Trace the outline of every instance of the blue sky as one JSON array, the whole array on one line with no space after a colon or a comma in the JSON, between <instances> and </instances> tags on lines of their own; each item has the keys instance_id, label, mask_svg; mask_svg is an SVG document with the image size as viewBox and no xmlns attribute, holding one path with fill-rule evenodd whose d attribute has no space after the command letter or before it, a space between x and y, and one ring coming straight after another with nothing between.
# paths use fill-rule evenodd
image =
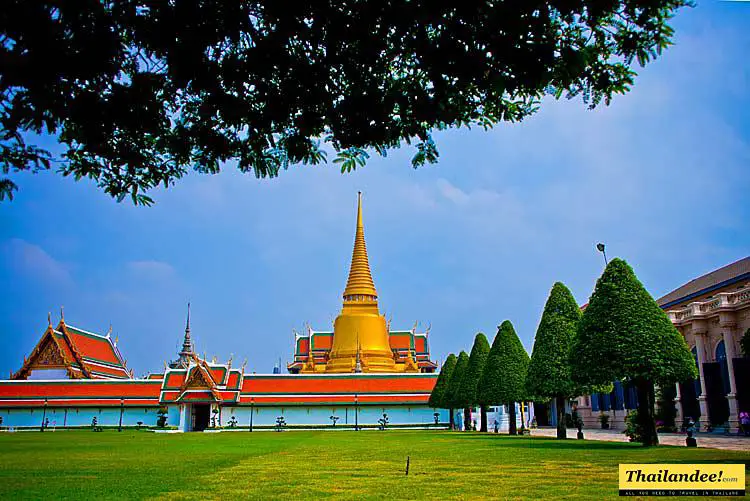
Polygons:
<instances>
[{"instance_id":1,"label":"blue sky","mask_svg":"<svg viewBox=\"0 0 750 501\"><path fill-rule=\"evenodd\" d=\"M14 202L0 204L0 371L16 370L44 331L48 310L56 321L62 304L69 324L104 333L111 323L128 363L139 376L174 357L183 334L186 303L192 301L192 331L199 351L223 360L233 354L236 362L248 358L248 370L270 372L277 358L290 359L293 335L307 321L320 330L329 328L339 309L353 243L357 190L363 190L366 239L381 308L397 327L432 326L430 341L434 359L471 347L474 334L482 330L492 339L500 322L510 318L528 351L551 284L559 279L568 285L581 305L587 301L604 263L594 244L605 241L609 257L626 258L655 298L694 277L750 254L750 30L750 4L707 2L680 12L674 21L676 45L640 73L632 92L592 112L579 101L546 101L539 114L520 124L503 125L491 131L455 130L437 134L441 163L413 170L408 163L412 152L406 148L346 176L334 165L294 168L273 180L259 180L228 168L217 176L192 174L169 190L153 192L158 205L148 209L115 202L86 181L77 182L51 173L15 175L20 190Z\"/></svg>"}]
</instances>

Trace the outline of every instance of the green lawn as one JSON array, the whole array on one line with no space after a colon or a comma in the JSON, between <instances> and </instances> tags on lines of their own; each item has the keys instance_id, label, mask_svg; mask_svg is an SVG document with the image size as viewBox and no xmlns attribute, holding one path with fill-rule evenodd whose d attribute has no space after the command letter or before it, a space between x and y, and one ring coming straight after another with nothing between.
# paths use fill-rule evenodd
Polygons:
<instances>
[{"instance_id":1,"label":"green lawn","mask_svg":"<svg viewBox=\"0 0 750 501\"><path fill-rule=\"evenodd\" d=\"M0 499L92 499L96 498L231 499L308 499L313 497L390 499L501 498L590 498L617 497L617 464L622 463L663 462L743 462L750 465L750 453L665 446L647 449L632 444L505 436L492 434L389 430L385 432L288 432L162 434L134 431L93 433L89 431L0 433ZM412 459L408 478L404 473L407 455Z\"/></svg>"}]
</instances>

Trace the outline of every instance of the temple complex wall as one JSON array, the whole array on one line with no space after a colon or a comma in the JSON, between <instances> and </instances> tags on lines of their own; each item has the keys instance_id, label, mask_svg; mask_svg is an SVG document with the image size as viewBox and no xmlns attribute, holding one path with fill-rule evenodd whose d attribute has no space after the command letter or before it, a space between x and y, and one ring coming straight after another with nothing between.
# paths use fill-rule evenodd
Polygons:
<instances>
[{"instance_id":1,"label":"temple complex wall","mask_svg":"<svg viewBox=\"0 0 750 501\"><path fill-rule=\"evenodd\" d=\"M274 426L278 417L283 416L287 426L324 426L332 424L331 416L338 416L337 426L345 425L350 426L355 425L355 406L289 406L285 407L267 406L257 406L252 408L253 416L253 426ZM434 414L438 411L440 423L448 423L449 419L448 411L443 409L434 409L421 405L407 405L389 406L361 405L356 408L358 412L357 422L361 425L377 425L383 414L387 414L389 425L429 425L434 424L435 420ZM226 426L232 415L236 417L239 426L250 426L250 420L251 408L246 406L240 407L222 407L222 425Z\"/></svg>"},{"instance_id":2,"label":"temple complex wall","mask_svg":"<svg viewBox=\"0 0 750 501\"><path fill-rule=\"evenodd\" d=\"M252 407L245 406L229 407L220 407L220 419L219 426L226 428L233 415L239 427L250 427L251 413L254 427L275 427L278 417L283 416L287 426L328 426L332 424L331 416L338 416L337 426L353 426L355 422L353 406L258 406ZM49 408L45 411L40 408L0 408L1 429L38 429L45 418L49 420L49 428L68 427L90 427L95 416L98 426L119 426L120 408L115 406L98 408L91 407ZM421 405L400 405L384 406L362 405L358 407L358 424L376 426L385 413L388 417L389 425L434 425L436 411L439 415L439 422L445 424L449 421L448 411L443 409L434 409ZM122 426L136 427L140 421L142 426L155 427L157 420L157 407L149 407L137 408L131 407L122 409ZM180 415L186 406L176 404L167 406L167 427L179 427L181 422Z\"/></svg>"},{"instance_id":3,"label":"temple complex wall","mask_svg":"<svg viewBox=\"0 0 750 501\"><path fill-rule=\"evenodd\" d=\"M120 407L104 407L100 408L88 407L72 407L70 408L49 408L45 411L39 408L30 409L26 408L0 409L0 415L3 419L0 426L4 429L13 428L39 428L44 420L49 419L49 428L58 427L91 427L93 418L97 417L97 426L118 426L120 417ZM156 427L157 415L157 407L145 407L141 408L123 408L122 426L137 426L139 421L145 426ZM179 420L179 409L169 409L168 424L176 426Z\"/></svg>"}]
</instances>

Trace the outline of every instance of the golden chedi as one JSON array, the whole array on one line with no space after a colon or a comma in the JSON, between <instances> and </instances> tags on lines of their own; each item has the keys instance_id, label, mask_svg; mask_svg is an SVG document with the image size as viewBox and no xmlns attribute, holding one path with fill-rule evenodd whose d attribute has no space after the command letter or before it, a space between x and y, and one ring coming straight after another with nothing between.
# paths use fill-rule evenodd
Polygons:
<instances>
[{"instance_id":1,"label":"golden chedi","mask_svg":"<svg viewBox=\"0 0 750 501\"><path fill-rule=\"evenodd\" d=\"M386 318L379 313L377 295L368 261L362 216L362 199L360 191L358 199L358 206L355 239L349 276L343 296L343 307L341 313L334 322L334 332L330 356L326 366L326 372L392 372L417 369L409 364L396 364L389 342L389 336Z\"/></svg>"}]
</instances>

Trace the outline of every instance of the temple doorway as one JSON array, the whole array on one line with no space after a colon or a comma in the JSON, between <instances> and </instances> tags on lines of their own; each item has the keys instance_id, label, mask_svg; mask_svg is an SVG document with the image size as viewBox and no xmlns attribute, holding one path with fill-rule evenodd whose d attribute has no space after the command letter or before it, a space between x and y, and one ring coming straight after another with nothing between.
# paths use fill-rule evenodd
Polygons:
<instances>
[{"instance_id":1,"label":"temple doorway","mask_svg":"<svg viewBox=\"0 0 750 501\"><path fill-rule=\"evenodd\" d=\"M680 384L680 399L682 406L683 417L686 419L691 417L696 423L701 416L700 411L700 407L698 399L698 395L700 394L700 382L694 378L688 381ZM683 423L676 423L679 427Z\"/></svg>"},{"instance_id":2,"label":"temple doorway","mask_svg":"<svg viewBox=\"0 0 750 501\"><path fill-rule=\"evenodd\" d=\"M549 409L549 405L544 402L534 402L534 415L537 422L537 426L550 426Z\"/></svg>"},{"instance_id":3,"label":"temple doorway","mask_svg":"<svg viewBox=\"0 0 750 501\"><path fill-rule=\"evenodd\" d=\"M734 358L733 361L736 385L738 408L739 412L750 412L750 358Z\"/></svg>"},{"instance_id":4,"label":"temple doorway","mask_svg":"<svg viewBox=\"0 0 750 501\"><path fill-rule=\"evenodd\" d=\"M191 415L191 431L203 431L209 426L210 412L210 404L196 404L192 406Z\"/></svg>"},{"instance_id":5,"label":"temple doorway","mask_svg":"<svg viewBox=\"0 0 750 501\"><path fill-rule=\"evenodd\" d=\"M708 412L711 424L715 426L722 425L728 421L729 415L729 408L726 396L725 382L722 372L722 365L718 362L703 363L703 370L707 395Z\"/></svg>"}]
</instances>

